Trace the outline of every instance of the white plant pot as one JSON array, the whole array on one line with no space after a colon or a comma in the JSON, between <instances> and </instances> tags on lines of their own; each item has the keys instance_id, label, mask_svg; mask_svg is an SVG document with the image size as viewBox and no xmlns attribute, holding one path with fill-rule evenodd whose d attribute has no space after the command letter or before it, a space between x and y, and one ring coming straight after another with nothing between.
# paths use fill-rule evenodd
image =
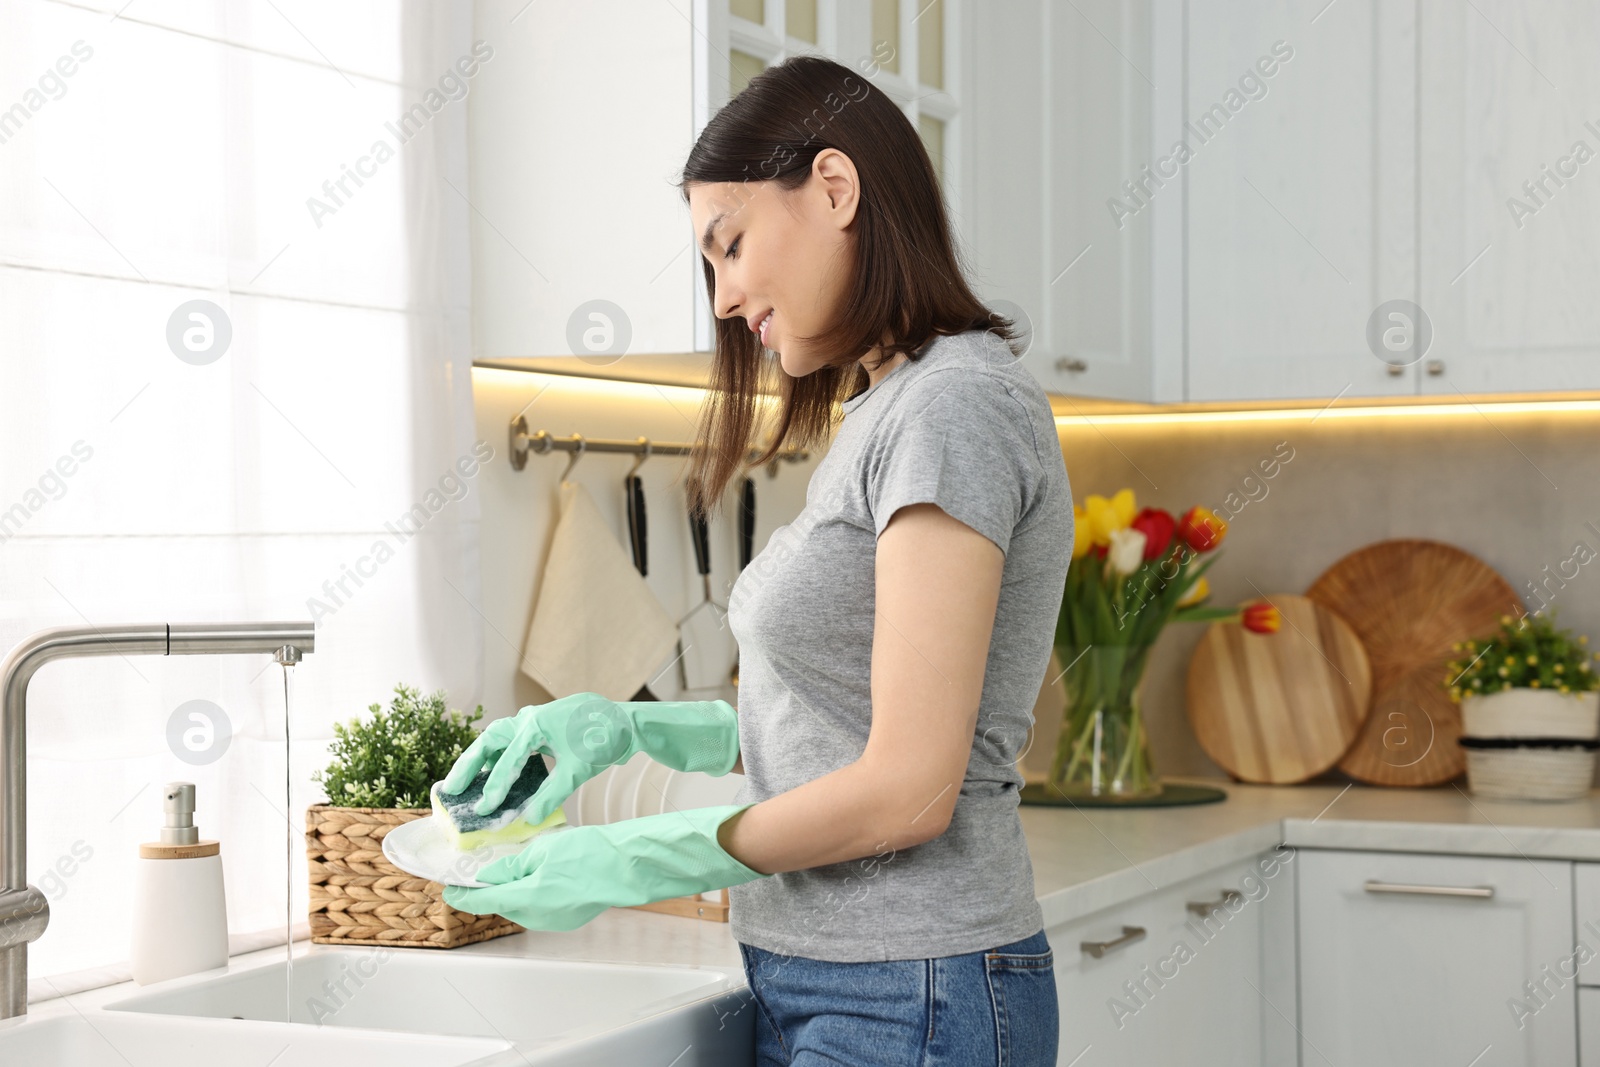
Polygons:
<instances>
[{"instance_id":1,"label":"white plant pot","mask_svg":"<svg viewBox=\"0 0 1600 1067\"><path fill-rule=\"evenodd\" d=\"M1557 737L1591 739L1600 737L1600 691L1564 693L1555 690L1515 687L1488 694L1464 694L1461 703L1463 734L1469 737Z\"/></svg>"}]
</instances>

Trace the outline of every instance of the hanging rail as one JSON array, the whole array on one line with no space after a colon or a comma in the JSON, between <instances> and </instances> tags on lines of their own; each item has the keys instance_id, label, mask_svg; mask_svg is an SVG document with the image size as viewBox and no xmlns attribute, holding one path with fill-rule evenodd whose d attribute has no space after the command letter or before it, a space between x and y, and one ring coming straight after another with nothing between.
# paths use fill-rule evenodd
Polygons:
<instances>
[{"instance_id":1,"label":"hanging rail","mask_svg":"<svg viewBox=\"0 0 1600 1067\"><path fill-rule=\"evenodd\" d=\"M543 430L530 434L525 417L519 414L511 421L509 431L510 460L514 470L523 470L529 453L546 454L556 450L574 453L574 463L577 455L590 452L648 455L687 455L693 452L695 445L678 442L655 442L642 436L634 440L591 439L575 433L569 437L558 438ZM768 477L776 477L778 460L793 463L810 459L809 451L802 449L785 449L778 452L767 466ZM747 454L747 461L760 456L760 451L753 449Z\"/></svg>"}]
</instances>

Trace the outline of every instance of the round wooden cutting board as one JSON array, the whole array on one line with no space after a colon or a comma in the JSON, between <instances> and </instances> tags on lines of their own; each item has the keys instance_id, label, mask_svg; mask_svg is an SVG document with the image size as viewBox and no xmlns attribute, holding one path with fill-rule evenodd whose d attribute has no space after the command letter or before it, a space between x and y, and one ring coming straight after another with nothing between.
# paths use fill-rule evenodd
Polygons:
<instances>
[{"instance_id":1,"label":"round wooden cutting board","mask_svg":"<svg viewBox=\"0 0 1600 1067\"><path fill-rule=\"evenodd\" d=\"M1238 622L1214 622L1198 645L1188 668L1186 707L1190 723L1201 746L1214 761L1237 779L1252 783L1289 784L1307 780L1335 765L1361 731L1370 707L1372 677L1367 654L1354 630L1336 613L1300 595L1280 594L1265 598L1279 609L1283 622L1277 634L1250 633Z\"/></svg>"},{"instance_id":2,"label":"round wooden cutting board","mask_svg":"<svg viewBox=\"0 0 1600 1067\"><path fill-rule=\"evenodd\" d=\"M1306 595L1345 618L1361 638L1371 660L1374 683L1371 713L1361 735L1339 762L1340 769L1358 780L1375 785L1426 786L1448 782L1464 772L1465 756L1456 740L1461 734L1460 707L1450 700L1444 679L1454 643L1488 635L1497 630L1502 614L1520 615L1524 608L1513 588L1495 571L1473 555L1448 544L1420 539L1399 539L1372 544L1343 557L1316 580Z\"/></svg>"}]
</instances>

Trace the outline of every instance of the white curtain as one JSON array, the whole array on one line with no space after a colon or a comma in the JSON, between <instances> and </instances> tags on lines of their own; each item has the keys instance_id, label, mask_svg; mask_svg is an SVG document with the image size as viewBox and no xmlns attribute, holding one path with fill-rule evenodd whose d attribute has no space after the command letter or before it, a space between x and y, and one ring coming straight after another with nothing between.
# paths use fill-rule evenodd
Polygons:
<instances>
[{"instance_id":1,"label":"white curtain","mask_svg":"<svg viewBox=\"0 0 1600 1067\"><path fill-rule=\"evenodd\" d=\"M213 5L0 0L0 593L0 647L45 627L140 622L317 619L316 649L295 672L286 769L284 677L266 656L113 658L52 663L35 678L28 703L28 872L51 900L50 927L29 953L33 999L83 984L86 969L114 976L127 957L138 843L157 839L165 781L195 781L201 837L221 840L231 930L240 945L284 930L286 882L294 922L305 924L304 808L322 796L309 775L324 764L332 726L389 700L397 683L448 691L452 706L473 710L481 676L476 475L485 455L503 457L503 442L475 442L471 406L466 97L493 48L472 41L470 5L228 0ZM233 739L211 762L188 763L167 739L175 710L196 699L221 707Z\"/></svg>"}]
</instances>

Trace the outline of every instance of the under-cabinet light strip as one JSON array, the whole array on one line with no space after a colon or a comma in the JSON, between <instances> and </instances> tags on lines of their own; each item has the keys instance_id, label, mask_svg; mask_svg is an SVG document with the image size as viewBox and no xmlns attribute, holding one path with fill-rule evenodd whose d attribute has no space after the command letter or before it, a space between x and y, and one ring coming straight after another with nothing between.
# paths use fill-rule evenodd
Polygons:
<instances>
[{"instance_id":1,"label":"under-cabinet light strip","mask_svg":"<svg viewBox=\"0 0 1600 1067\"><path fill-rule=\"evenodd\" d=\"M1551 401L1516 401L1456 402L1432 404L1337 406L1243 410L1155 412L1055 415L1057 427L1083 426L1104 427L1118 426L1222 422L1235 423L1283 420L1305 420L1366 418L1522 414L1589 413L1600 412L1600 400Z\"/></svg>"}]
</instances>

